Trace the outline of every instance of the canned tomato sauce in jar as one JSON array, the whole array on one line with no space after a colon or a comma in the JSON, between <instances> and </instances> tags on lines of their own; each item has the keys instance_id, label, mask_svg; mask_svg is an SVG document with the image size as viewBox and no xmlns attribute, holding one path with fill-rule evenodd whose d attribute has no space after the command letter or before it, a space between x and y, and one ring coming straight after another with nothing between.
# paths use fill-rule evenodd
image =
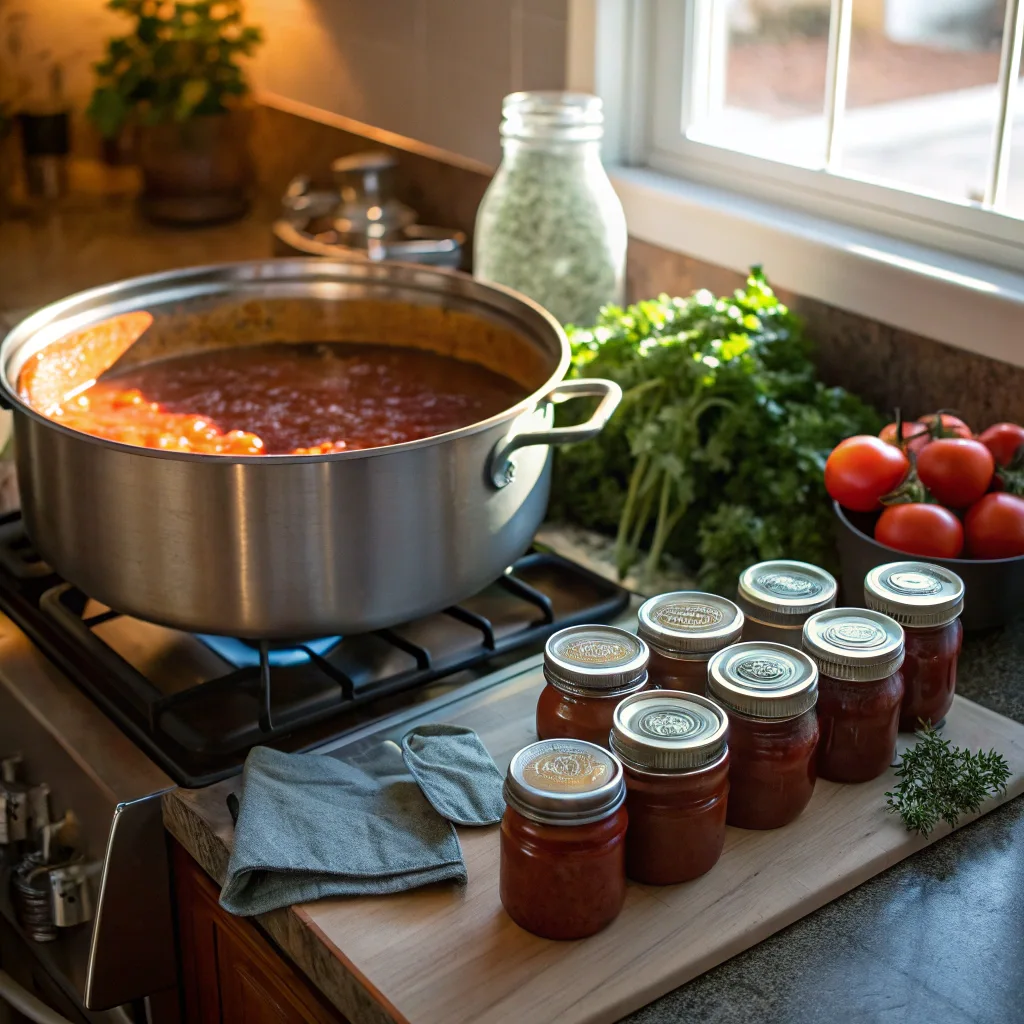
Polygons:
<instances>
[{"instance_id":1,"label":"canned tomato sauce in jar","mask_svg":"<svg viewBox=\"0 0 1024 1024\"><path fill-rule=\"evenodd\" d=\"M836 580L826 571L808 563L790 560L775 560L756 564L746 569L739 577L737 602L744 614L743 641L765 641L783 644L801 650L803 624L811 614L835 606L838 592Z\"/></svg>"},{"instance_id":2,"label":"canned tomato sauce in jar","mask_svg":"<svg viewBox=\"0 0 1024 1024\"><path fill-rule=\"evenodd\" d=\"M815 708L818 692L818 670L808 655L777 643L747 642L728 647L713 657L709 666L709 696L724 707L729 716L730 782L727 823L747 829L770 829L784 826L797 817L811 799L817 775L815 755L819 732Z\"/></svg>"},{"instance_id":3,"label":"canned tomato sauce in jar","mask_svg":"<svg viewBox=\"0 0 1024 1024\"><path fill-rule=\"evenodd\" d=\"M626 873L629 878L648 884L664 885L689 881L709 871L719 859L724 845L729 784L728 719L723 709L709 699L682 691L650 690L622 700L616 710L610 746L624 764L629 822L626 840Z\"/></svg>"},{"instance_id":4,"label":"canned tomato sauce in jar","mask_svg":"<svg viewBox=\"0 0 1024 1024\"><path fill-rule=\"evenodd\" d=\"M738 641L743 630L744 616L736 604L720 596L694 591L668 593L651 598L642 605L638 613L638 635L647 643L650 653L648 668L649 684L652 688L680 690L702 695L706 692L708 662L714 653Z\"/></svg>"},{"instance_id":5,"label":"canned tomato sauce in jar","mask_svg":"<svg viewBox=\"0 0 1024 1024\"><path fill-rule=\"evenodd\" d=\"M566 628L552 635L546 643L544 655L544 675L547 683L539 698L536 713L536 732L541 739L560 737L581 739L607 748L615 707L620 700L647 687L648 648L644 641L626 630L604 625L580 625Z\"/></svg>"},{"instance_id":6,"label":"canned tomato sauce in jar","mask_svg":"<svg viewBox=\"0 0 1024 1024\"><path fill-rule=\"evenodd\" d=\"M507 806L500 827L500 899L508 915L524 929L548 939L579 939L600 931L619 915L625 896L625 846L627 815L622 764L611 752L586 742L566 739L536 741L513 756L503 789Z\"/></svg>"},{"instance_id":7,"label":"canned tomato sauce in jar","mask_svg":"<svg viewBox=\"0 0 1024 1024\"><path fill-rule=\"evenodd\" d=\"M903 731L914 731L922 723L939 725L950 709L954 697L958 658L962 645L963 631L959 617L963 609L965 587L959 576L944 567L922 562L905 561L886 564L872 569L864 579L865 604L895 619L905 630L905 658L902 670L904 693L899 727Z\"/></svg>"},{"instance_id":8,"label":"canned tomato sauce in jar","mask_svg":"<svg viewBox=\"0 0 1024 1024\"><path fill-rule=\"evenodd\" d=\"M839 608L816 613L804 625L803 648L817 666L819 674L819 693L816 707L820 734L816 764L820 777L845 784L872 780L886 771L894 757L904 687L900 669L904 659L903 628L891 618L874 610Z\"/></svg>"}]
</instances>

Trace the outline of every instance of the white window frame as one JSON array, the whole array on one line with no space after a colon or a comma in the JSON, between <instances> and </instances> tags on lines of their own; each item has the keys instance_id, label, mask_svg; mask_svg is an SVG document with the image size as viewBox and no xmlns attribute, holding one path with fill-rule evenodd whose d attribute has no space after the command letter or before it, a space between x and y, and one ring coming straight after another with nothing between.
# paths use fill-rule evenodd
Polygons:
<instances>
[{"instance_id":1,"label":"white window frame","mask_svg":"<svg viewBox=\"0 0 1024 1024\"><path fill-rule=\"evenodd\" d=\"M763 262L772 280L791 290L915 332L1024 366L1024 222L990 208L1005 178L1008 138L995 139L1002 167L988 184L989 208L939 199L821 169L794 166L685 137L681 129L701 100L687 85L704 76L683 75L683 61L701 61L710 29L696 23L697 0L570 0L568 86L596 91L606 101L607 157L633 236L741 271L750 262ZM1010 114L1024 28L1023 0L1009 0L1001 98L1004 116ZM833 0L833 36L840 17L849 21L850 0ZM831 88L845 90L845 69L830 66Z\"/></svg>"}]
</instances>

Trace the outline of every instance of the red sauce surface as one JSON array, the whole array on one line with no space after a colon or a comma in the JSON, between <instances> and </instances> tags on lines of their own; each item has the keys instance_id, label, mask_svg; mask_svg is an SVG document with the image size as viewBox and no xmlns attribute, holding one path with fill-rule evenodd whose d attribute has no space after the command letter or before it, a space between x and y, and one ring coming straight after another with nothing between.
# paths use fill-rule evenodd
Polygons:
<instances>
[{"instance_id":1,"label":"red sauce surface","mask_svg":"<svg viewBox=\"0 0 1024 1024\"><path fill-rule=\"evenodd\" d=\"M944 719L953 702L958 658L962 644L963 632L961 622L957 619L942 626L928 629L905 628L905 659L902 669L904 693L899 727L901 731L914 732L919 726L920 719L935 726Z\"/></svg>"},{"instance_id":2,"label":"red sauce surface","mask_svg":"<svg viewBox=\"0 0 1024 1024\"><path fill-rule=\"evenodd\" d=\"M655 689L665 689L688 692L703 696L706 694L709 658L702 660L691 660L668 657L651 647L648 668L648 673L651 687Z\"/></svg>"},{"instance_id":3,"label":"red sauce surface","mask_svg":"<svg viewBox=\"0 0 1024 1024\"><path fill-rule=\"evenodd\" d=\"M893 761L904 689L902 674L898 672L881 680L853 682L820 675L817 707L820 735L818 746L818 773L820 777L843 783L865 782L883 774Z\"/></svg>"},{"instance_id":4,"label":"red sauce surface","mask_svg":"<svg viewBox=\"0 0 1024 1024\"><path fill-rule=\"evenodd\" d=\"M711 869L720 857L725 839L727 804L729 789L729 755L727 751L721 760L703 769L687 772L659 774L640 772L625 765L629 822L626 843L626 872L628 877L642 883L660 885L681 883L698 877Z\"/></svg>"},{"instance_id":5,"label":"red sauce surface","mask_svg":"<svg viewBox=\"0 0 1024 1024\"><path fill-rule=\"evenodd\" d=\"M501 902L512 919L529 932L548 939L566 940L583 938L604 929L620 913L625 897L625 849L628 817L625 805L609 816L593 824L552 826L533 822L507 807L501 823L499 891Z\"/></svg>"},{"instance_id":6,"label":"red sauce surface","mask_svg":"<svg viewBox=\"0 0 1024 1024\"><path fill-rule=\"evenodd\" d=\"M634 689L616 693L611 696L590 696L563 692L548 682L541 692L536 709L536 731L539 739L569 738L587 741L607 749L616 706L624 697L648 688L647 682Z\"/></svg>"},{"instance_id":7,"label":"red sauce surface","mask_svg":"<svg viewBox=\"0 0 1024 1024\"><path fill-rule=\"evenodd\" d=\"M750 829L771 829L785 826L799 815L811 799L817 775L815 753L819 735L816 713L813 707L796 718L782 721L754 719L729 711L730 783L727 818L729 825Z\"/></svg>"},{"instance_id":8,"label":"red sauce surface","mask_svg":"<svg viewBox=\"0 0 1024 1024\"><path fill-rule=\"evenodd\" d=\"M477 365L418 349L343 343L276 344L215 350L162 360L79 383L54 402L54 379L70 361L47 370L44 363L27 364L19 382L24 398L51 419L95 436L151 448L218 454L314 454L391 445L455 430L495 415L524 397L525 391L512 381Z\"/></svg>"}]
</instances>

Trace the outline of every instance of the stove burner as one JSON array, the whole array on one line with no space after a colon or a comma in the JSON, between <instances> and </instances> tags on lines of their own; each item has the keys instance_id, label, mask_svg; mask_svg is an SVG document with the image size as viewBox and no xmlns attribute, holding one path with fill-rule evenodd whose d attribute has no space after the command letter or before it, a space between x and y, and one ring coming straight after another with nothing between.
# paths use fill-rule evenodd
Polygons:
<instances>
[{"instance_id":1,"label":"stove burner","mask_svg":"<svg viewBox=\"0 0 1024 1024\"><path fill-rule=\"evenodd\" d=\"M251 746L266 743L288 750L308 749L363 722L394 710L396 695L471 671L482 674L539 651L549 635L567 625L611 620L629 603L628 591L559 556L535 551L521 558L493 584L465 602L423 619L367 634L283 644L271 644L185 633L123 615L100 604L56 575L34 551L17 513L0 518L0 608L176 782L193 789L236 774Z\"/></svg>"}]
</instances>

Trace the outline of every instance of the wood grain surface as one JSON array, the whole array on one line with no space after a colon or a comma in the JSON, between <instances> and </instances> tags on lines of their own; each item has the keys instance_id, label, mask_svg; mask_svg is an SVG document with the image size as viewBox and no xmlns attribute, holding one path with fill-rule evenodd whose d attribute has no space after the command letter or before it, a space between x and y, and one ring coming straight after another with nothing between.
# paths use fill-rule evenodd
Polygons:
<instances>
[{"instance_id":1,"label":"wood grain surface","mask_svg":"<svg viewBox=\"0 0 1024 1024\"><path fill-rule=\"evenodd\" d=\"M851 787L820 781L808 810L789 827L768 833L729 829L723 858L709 874L693 882L667 888L630 884L623 913L607 930L585 941L561 943L539 939L518 928L504 913L498 897L498 828L459 829L470 880L466 887L438 886L400 895L331 900L290 908L287 928L277 919L263 923L351 1021L388 1019L415 1024L495 1024L512 1020L565 1024L611 1022L751 946L949 832L944 825L927 840L906 832L897 818L886 813L884 794L894 783L891 771L876 781ZM503 771L514 751L534 739L534 706L543 681L536 665L518 676L451 701L421 707L382 728L364 730L337 743L329 752L339 756L387 737L398 738L416 721L449 721L476 729ZM167 825L217 879L222 879L231 832L223 801L238 779L198 792L181 791L168 797ZM1024 727L958 696L944 732L956 745L1000 749L1014 772L1006 797L986 804L985 811L1024 791Z\"/></svg>"}]
</instances>

